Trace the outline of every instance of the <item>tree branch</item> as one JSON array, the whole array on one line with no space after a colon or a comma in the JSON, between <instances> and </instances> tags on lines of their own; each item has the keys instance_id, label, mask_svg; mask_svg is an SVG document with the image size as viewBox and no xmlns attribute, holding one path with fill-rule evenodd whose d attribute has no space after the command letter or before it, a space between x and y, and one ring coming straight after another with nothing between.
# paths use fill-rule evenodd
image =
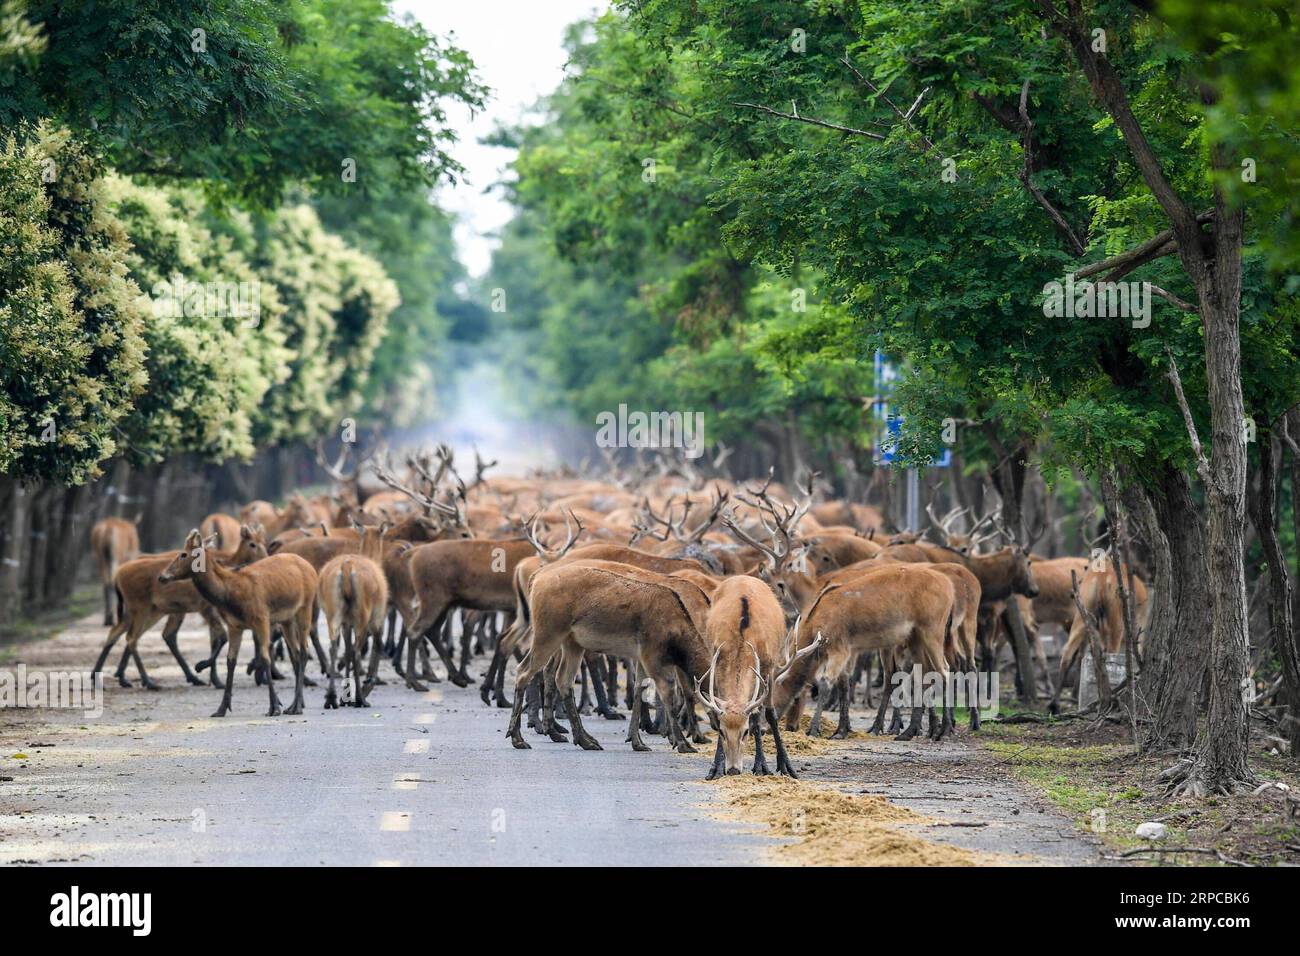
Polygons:
<instances>
[{"instance_id":1,"label":"tree branch","mask_svg":"<svg viewBox=\"0 0 1300 956\"><path fill-rule=\"evenodd\" d=\"M1019 178L1034 199L1047 214L1076 257L1082 257L1087 249L1062 215L1033 183L1031 177L1033 154L1033 145L1032 134L1034 125L1028 114L1027 105L1030 82L1027 78L1022 85L1018 112L1022 126L1022 149L1024 156L1024 162Z\"/></svg>"},{"instance_id":2,"label":"tree branch","mask_svg":"<svg viewBox=\"0 0 1300 956\"><path fill-rule=\"evenodd\" d=\"M1064 14L1049 0L1036 0L1045 18L1072 48L1094 94L1115 122L1145 182L1168 217L1179 244L1189 250L1200 231L1195 214L1177 193L1166 177L1159 159L1132 110L1121 80L1106 58L1093 50L1091 39L1082 23L1083 13L1079 0L1067 0L1069 15Z\"/></svg>"},{"instance_id":3,"label":"tree branch","mask_svg":"<svg viewBox=\"0 0 1300 956\"><path fill-rule=\"evenodd\" d=\"M793 112L787 113L764 106L745 102L732 102L734 106L751 109L786 119L792 120L836 131L860 136L879 141L883 141L887 138L882 134L833 123L797 114L797 107L792 103Z\"/></svg>"},{"instance_id":4,"label":"tree branch","mask_svg":"<svg viewBox=\"0 0 1300 956\"><path fill-rule=\"evenodd\" d=\"M1195 423L1185 396L1176 362L1170 349L1166 347L1169 364L1168 376L1173 386L1178 404L1182 413L1196 459L1196 472L1208 489L1213 483L1210 468L1199 439Z\"/></svg>"},{"instance_id":5,"label":"tree branch","mask_svg":"<svg viewBox=\"0 0 1300 956\"><path fill-rule=\"evenodd\" d=\"M1146 263L1178 251L1178 246L1172 229L1165 229L1135 247L1106 259L1086 265L1075 271L1076 279L1086 278L1099 272L1114 270L1106 277L1107 281L1116 281ZM1196 216L1198 224L1214 221L1216 211L1208 210Z\"/></svg>"}]
</instances>

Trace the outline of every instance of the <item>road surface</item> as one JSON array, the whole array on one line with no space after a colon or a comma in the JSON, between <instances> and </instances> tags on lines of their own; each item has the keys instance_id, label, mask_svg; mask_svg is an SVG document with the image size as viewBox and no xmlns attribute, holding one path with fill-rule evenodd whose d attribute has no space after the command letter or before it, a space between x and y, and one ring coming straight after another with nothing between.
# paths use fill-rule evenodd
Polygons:
<instances>
[{"instance_id":1,"label":"road surface","mask_svg":"<svg viewBox=\"0 0 1300 956\"><path fill-rule=\"evenodd\" d=\"M122 689L109 677L101 716L51 709L0 710L0 790L0 863L122 865L483 865L576 864L739 865L765 862L779 841L763 826L721 818L719 789L702 781L707 759L672 754L660 738L649 737L653 753L634 753L621 741L625 725L593 718L586 723L607 749L592 753L532 736L533 750L515 752L504 737L507 712L482 705L475 688L459 689L445 682L420 695L393 683L374 690L369 709L322 710L323 688L308 689L304 716L265 718L266 694L239 668L232 716L213 720L218 691L187 686L154 630L139 642L146 665L163 690ZM941 759L960 769L978 747L875 741L797 760L805 778L820 778L895 798L930 815L983 813L984 822L935 831L934 840L1023 855L1027 862L1093 862L1097 851L1076 836L1070 823L1006 780L977 779L970 768L905 779L899 769ZM88 669L106 629L90 617L55 638L16 648L0 670ZM188 626L181 631L181 650L194 662L206 649L207 633Z\"/></svg>"}]
</instances>

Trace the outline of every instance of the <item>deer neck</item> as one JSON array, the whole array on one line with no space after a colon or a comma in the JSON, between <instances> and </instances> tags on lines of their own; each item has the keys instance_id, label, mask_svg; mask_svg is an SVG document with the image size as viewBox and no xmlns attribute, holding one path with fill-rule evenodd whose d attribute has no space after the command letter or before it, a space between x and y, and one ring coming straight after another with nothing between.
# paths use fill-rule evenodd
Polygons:
<instances>
[{"instance_id":1,"label":"deer neck","mask_svg":"<svg viewBox=\"0 0 1300 956\"><path fill-rule=\"evenodd\" d=\"M231 587L235 572L227 569L212 556L213 560L209 561L206 570L194 573L192 579L196 588L204 599L223 610L233 609L234 595Z\"/></svg>"},{"instance_id":2,"label":"deer neck","mask_svg":"<svg viewBox=\"0 0 1300 956\"><path fill-rule=\"evenodd\" d=\"M1010 550L989 555L971 555L971 570L980 581L983 600L1003 600L1010 596L1012 589L1013 556Z\"/></svg>"}]
</instances>

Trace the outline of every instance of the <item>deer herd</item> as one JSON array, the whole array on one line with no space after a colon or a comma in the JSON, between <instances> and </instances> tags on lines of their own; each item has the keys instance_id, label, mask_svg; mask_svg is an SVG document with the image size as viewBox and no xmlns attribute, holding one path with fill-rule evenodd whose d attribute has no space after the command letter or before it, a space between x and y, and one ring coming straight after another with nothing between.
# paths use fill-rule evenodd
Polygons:
<instances>
[{"instance_id":1,"label":"deer herd","mask_svg":"<svg viewBox=\"0 0 1300 956\"><path fill-rule=\"evenodd\" d=\"M627 741L635 751L649 750L643 735L660 734L680 753L705 743L701 714L717 735L710 777L741 773L747 741L753 739L753 773L795 775L781 732L799 729L811 701L807 734L821 736L824 710L837 711L836 739L850 734L850 704L883 686L871 732L882 733L892 701L890 732L910 740L927 720L934 741L954 730L953 694L919 698L891 693L917 671L950 689L954 675L995 674L1013 603L1037 662L1050 681L1038 631L1053 624L1068 634L1053 689L1052 707L1091 636L1109 653L1124 646L1124 599L1142 616L1149 594L1138 574L1119 575L1106 555L1044 559L1031 551L1036 535L1020 542L996 510L973 522L958 508L941 517L928 507L935 541L914 533L888 534L877 508L841 500L815 500L821 490L815 473L791 490L773 479L704 481L693 469L647 468L630 475L607 456L605 476L588 479L567 469L520 478L486 477L492 465L475 453L475 477L466 484L448 447L408 456L400 475L386 453L357 458L346 444L336 462L316 455L333 489L310 498L295 492L282 508L255 500L233 514L204 516L177 551L141 555L134 523L111 517L94 526L90 541L102 574L107 635L94 670L100 673L119 637L127 638L115 676L124 687L132 661L145 688L156 689L136 649L142 635L165 617L162 638L190 683L223 690L215 718L230 712L243 633L253 632L253 658L245 672L267 689L270 715L303 713L312 656L326 686L324 707L365 706L386 660L396 680L418 692L441 680L468 687L475 654L487 659L479 693L484 703L511 709L506 732L514 748L529 749L524 727L554 741L600 750L583 717L627 721ZM176 643L187 614L198 614L209 628L209 655L192 669ZM283 711L274 682L285 679L276 661L292 668L293 698ZM967 703L973 730L979 728L980 688ZM766 731L775 757L770 766L763 747ZM226 649L224 681L216 661ZM505 688L514 661L514 689Z\"/></svg>"}]
</instances>

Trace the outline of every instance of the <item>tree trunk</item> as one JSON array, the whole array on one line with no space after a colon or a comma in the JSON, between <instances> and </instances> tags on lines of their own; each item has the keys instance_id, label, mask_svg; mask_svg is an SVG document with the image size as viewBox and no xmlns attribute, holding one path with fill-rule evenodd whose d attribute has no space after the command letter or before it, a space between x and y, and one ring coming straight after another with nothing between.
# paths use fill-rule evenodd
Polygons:
<instances>
[{"instance_id":1,"label":"tree trunk","mask_svg":"<svg viewBox=\"0 0 1300 956\"><path fill-rule=\"evenodd\" d=\"M1278 531L1279 471L1281 462L1282 444L1275 435L1260 435L1265 443L1260 446L1259 487L1257 493L1250 496L1250 514L1268 565L1269 607L1269 622L1273 646L1281 664L1289 711L1281 727L1288 737L1292 757L1300 757L1300 715L1295 710L1300 697L1300 655L1297 650L1292 604L1292 590L1288 566L1283 553Z\"/></svg>"},{"instance_id":2,"label":"tree trunk","mask_svg":"<svg viewBox=\"0 0 1300 956\"><path fill-rule=\"evenodd\" d=\"M1179 252L1199 294L1212 433L1210 460L1200 465L1206 489L1209 537L1211 613L1210 691L1207 729L1195 766L1185 786L1189 792L1231 793L1241 783L1254 780L1248 766L1249 718L1247 696L1250 690L1248 615L1244 553L1246 525L1245 500L1247 455L1244 431L1245 412L1240 373L1241 356L1239 323L1243 210L1230 208L1216 190L1216 219L1210 259L1201 248L1183 248ZM1218 155L1222 148L1216 148L1216 166L1224 166Z\"/></svg>"},{"instance_id":3,"label":"tree trunk","mask_svg":"<svg viewBox=\"0 0 1300 956\"><path fill-rule=\"evenodd\" d=\"M0 623L12 623L22 607L22 587L27 538L27 518L31 493L18 481L6 481L8 489L3 522L4 534L3 548L0 552Z\"/></svg>"},{"instance_id":4,"label":"tree trunk","mask_svg":"<svg viewBox=\"0 0 1300 956\"><path fill-rule=\"evenodd\" d=\"M1191 748L1196 738L1198 704L1209 648L1207 625L1209 618L1208 580L1204 528L1186 474L1166 464L1157 494L1151 495L1132 481L1126 482L1127 498L1151 548L1153 561L1151 604L1140 689L1153 717L1140 744L1143 752L1184 752Z\"/></svg>"}]
</instances>

